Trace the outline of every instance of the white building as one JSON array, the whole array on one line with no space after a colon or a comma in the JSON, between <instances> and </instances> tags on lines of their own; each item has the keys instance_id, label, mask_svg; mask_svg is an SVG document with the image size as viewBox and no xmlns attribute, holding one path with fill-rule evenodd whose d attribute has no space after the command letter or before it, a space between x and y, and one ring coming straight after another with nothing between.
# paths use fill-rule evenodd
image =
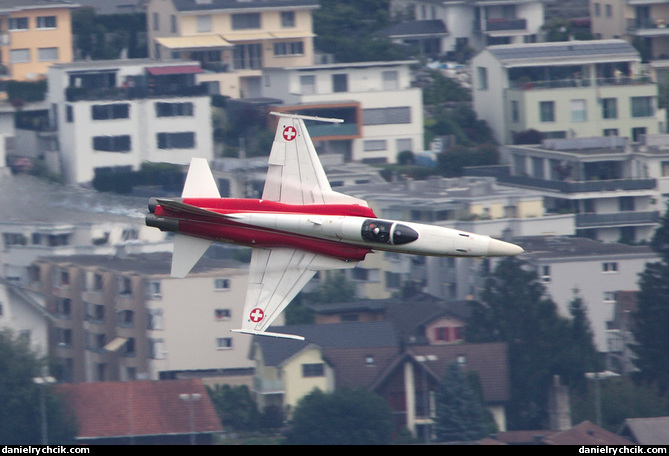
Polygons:
<instances>
[{"instance_id":1,"label":"white building","mask_svg":"<svg viewBox=\"0 0 669 456\"><path fill-rule=\"evenodd\" d=\"M68 183L82 184L92 182L97 169L123 169L138 170L143 162L161 162L184 165L190 162L191 157L213 159L213 146L209 97L204 86L195 82L196 75L202 71L197 62L173 61L168 63L146 60L87 61L50 66L47 100L52 108L52 118L57 127L63 175Z\"/></svg>"},{"instance_id":2,"label":"white building","mask_svg":"<svg viewBox=\"0 0 669 456\"><path fill-rule=\"evenodd\" d=\"M389 61L328 64L298 67L268 68L263 71L263 96L281 100L284 104L271 108L280 111L344 119L344 124L332 124L320 123L308 126L312 138L319 153L342 153L348 160L372 163L395 163L398 153L405 151L417 152L423 150L423 107L421 89L412 87L410 67L414 61Z\"/></svg>"},{"instance_id":3,"label":"white building","mask_svg":"<svg viewBox=\"0 0 669 456\"><path fill-rule=\"evenodd\" d=\"M497 140L504 144L513 144L517 134L529 130L537 130L546 138L562 138L608 136L621 136L637 141L644 135L664 132L666 125L664 110L658 110L658 88L648 75L641 74L641 59L637 50L623 40L603 40L599 41L577 41L491 46L477 54L472 61L473 92L474 108L479 118L486 121L493 131Z\"/></svg>"},{"instance_id":4,"label":"white building","mask_svg":"<svg viewBox=\"0 0 669 456\"><path fill-rule=\"evenodd\" d=\"M502 2L485 0L461 1L435 0L391 0L391 15L412 20L399 26L388 29L385 34L396 42L419 45L423 53L436 56L451 52L461 51L468 48L478 51L489 45L525 43L540 41L541 28L544 23L544 6L540 0L506 0Z\"/></svg>"}]
</instances>

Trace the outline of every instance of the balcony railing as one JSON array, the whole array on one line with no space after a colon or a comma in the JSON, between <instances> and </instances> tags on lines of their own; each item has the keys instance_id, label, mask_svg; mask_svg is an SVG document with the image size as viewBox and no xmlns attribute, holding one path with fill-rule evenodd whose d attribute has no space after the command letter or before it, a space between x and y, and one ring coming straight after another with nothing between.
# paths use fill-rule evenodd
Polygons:
<instances>
[{"instance_id":1,"label":"balcony railing","mask_svg":"<svg viewBox=\"0 0 669 456\"><path fill-rule=\"evenodd\" d=\"M66 88L66 97L67 101L72 102L87 100L118 100L139 99L159 97L173 97L204 96L208 95L207 85L203 84L191 86L182 86L170 84L169 85L148 87L135 87L125 88L121 87L103 88L92 88L70 87Z\"/></svg>"},{"instance_id":2,"label":"balcony railing","mask_svg":"<svg viewBox=\"0 0 669 456\"><path fill-rule=\"evenodd\" d=\"M569 88L604 86L622 86L650 84L652 81L649 76L630 77L628 76L621 76L619 77L614 77L590 79L571 78L552 80L520 80L510 81L510 88L515 89L527 90L542 89Z\"/></svg>"},{"instance_id":3,"label":"balcony railing","mask_svg":"<svg viewBox=\"0 0 669 456\"><path fill-rule=\"evenodd\" d=\"M527 23L526 19L490 19L486 21L486 27L485 31L489 32L496 31L512 31L516 30L521 31L527 29Z\"/></svg>"},{"instance_id":4,"label":"balcony railing","mask_svg":"<svg viewBox=\"0 0 669 456\"><path fill-rule=\"evenodd\" d=\"M612 192L624 190L628 191L637 190L651 190L657 188L657 183L655 179L629 179L586 181L562 181L550 180L521 176L497 175L497 180L502 183L544 190L566 193L595 192Z\"/></svg>"},{"instance_id":5,"label":"balcony railing","mask_svg":"<svg viewBox=\"0 0 669 456\"><path fill-rule=\"evenodd\" d=\"M625 212L602 214L592 213L576 214L575 220L577 228L591 228L607 226L621 226L646 224L647 225L659 223L660 215L658 211L637 212L631 211L623 211Z\"/></svg>"}]
</instances>

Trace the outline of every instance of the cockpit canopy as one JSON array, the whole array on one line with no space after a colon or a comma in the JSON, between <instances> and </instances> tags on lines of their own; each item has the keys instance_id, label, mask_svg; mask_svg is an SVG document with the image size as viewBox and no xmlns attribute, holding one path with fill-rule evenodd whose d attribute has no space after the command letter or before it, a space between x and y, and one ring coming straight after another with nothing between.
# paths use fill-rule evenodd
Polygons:
<instances>
[{"instance_id":1,"label":"cockpit canopy","mask_svg":"<svg viewBox=\"0 0 669 456\"><path fill-rule=\"evenodd\" d=\"M409 243L418 239L418 233L411 228L400 223L386 221L375 219L368 219L363 222L361 233L363 240L390 245L400 245Z\"/></svg>"}]
</instances>

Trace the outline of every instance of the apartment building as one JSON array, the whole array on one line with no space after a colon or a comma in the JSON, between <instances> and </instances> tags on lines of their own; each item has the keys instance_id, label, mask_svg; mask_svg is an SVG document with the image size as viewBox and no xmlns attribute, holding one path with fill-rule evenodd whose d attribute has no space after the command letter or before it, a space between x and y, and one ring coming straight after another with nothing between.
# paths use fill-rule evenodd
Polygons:
<instances>
[{"instance_id":1,"label":"apartment building","mask_svg":"<svg viewBox=\"0 0 669 456\"><path fill-rule=\"evenodd\" d=\"M419 88L412 87L410 66L415 61L382 61L376 62L338 63L263 69L263 97L282 101L273 110L342 119L342 124L315 123L307 127L319 153L338 153L344 155L347 161L358 161L371 164L396 162L398 153L405 151L417 152L423 150L423 114L422 93Z\"/></svg>"},{"instance_id":2,"label":"apartment building","mask_svg":"<svg viewBox=\"0 0 669 456\"><path fill-rule=\"evenodd\" d=\"M197 76L200 81L207 82L213 86L212 90L233 98L257 97L261 91L261 72L263 68L311 65L314 60L312 14L319 6L318 0L279 0L271 2L264 0L148 0L146 6L149 56L155 60L188 59L199 61L205 72Z\"/></svg>"},{"instance_id":3,"label":"apartment building","mask_svg":"<svg viewBox=\"0 0 669 456\"><path fill-rule=\"evenodd\" d=\"M143 162L169 163L187 166L192 157L213 158L213 143L211 126L210 99L206 86L197 82L196 77L202 70L198 62L188 61L161 62L149 59L132 59L128 60L84 61L53 65L49 71L47 102L51 108L51 119L58 139L62 173L68 183L77 184L91 183L97 172L108 172L116 170L138 170Z\"/></svg>"},{"instance_id":4,"label":"apartment building","mask_svg":"<svg viewBox=\"0 0 669 456\"><path fill-rule=\"evenodd\" d=\"M383 33L394 41L409 45L415 45L423 54L434 57L469 49L478 51L490 45L526 43L540 41L541 28L544 22L544 4L538 0L507 0L502 2L485 0L461 1L427 0L393 0L389 3L392 17L408 19L403 23L388 29Z\"/></svg>"},{"instance_id":5,"label":"apartment building","mask_svg":"<svg viewBox=\"0 0 669 456\"><path fill-rule=\"evenodd\" d=\"M78 382L173 378L193 372L223 375L227 369L242 370L252 366L247 357L252 337L229 331L239 326L247 285L247 269L238 263L203 259L186 279L174 279L170 277L171 254L167 253L109 256L83 255L43 258L33 264L33 280L27 288L43 296L43 304L50 321L50 352L57 369L53 374L62 381Z\"/></svg>"},{"instance_id":6,"label":"apartment building","mask_svg":"<svg viewBox=\"0 0 669 456\"><path fill-rule=\"evenodd\" d=\"M645 242L650 240L659 223L661 214L666 209L667 181L669 161L669 135L647 135L637 144L623 138L604 137L557 140L545 140L541 145L526 145L506 146L502 148L502 161L508 164L509 174L498 174L498 180L502 183L541 192L544 196L544 205L547 211L554 214L571 213L575 215L576 235L608 242Z\"/></svg>"},{"instance_id":7,"label":"apartment building","mask_svg":"<svg viewBox=\"0 0 669 456\"><path fill-rule=\"evenodd\" d=\"M605 136L622 136L637 142L644 135L664 132L666 125L664 110L659 110L657 102L658 88L648 75L641 73L639 52L624 40L602 40L598 41L577 41L495 46L490 46L475 56L472 63L474 108L479 118L485 120L494 132L496 139L503 144L514 144L517 134L530 130L537 130L546 138L563 138Z\"/></svg>"},{"instance_id":8,"label":"apartment building","mask_svg":"<svg viewBox=\"0 0 669 456\"><path fill-rule=\"evenodd\" d=\"M71 24L71 10L79 6L69 1L51 0L6 0L0 3L0 79L25 81L45 78L50 64L71 62L73 58L73 46Z\"/></svg>"}]
</instances>

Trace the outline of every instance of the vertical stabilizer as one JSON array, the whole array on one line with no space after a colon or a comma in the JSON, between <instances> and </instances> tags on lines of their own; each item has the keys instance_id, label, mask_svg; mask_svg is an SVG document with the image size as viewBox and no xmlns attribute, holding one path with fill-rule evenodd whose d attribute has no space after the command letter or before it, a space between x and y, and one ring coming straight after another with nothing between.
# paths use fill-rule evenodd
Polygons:
<instances>
[{"instance_id":1,"label":"vertical stabilizer","mask_svg":"<svg viewBox=\"0 0 669 456\"><path fill-rule=\"evenodd\" d=\"M172 277L181 278L185 277L195 265L201 257L211 245L212 241L193 237L181 234L175 234L174 239L174 247L172 259L171 274Z\"/></svg>"},{"instance_id":2,"label":"vertical stabilizer","mask_svg":"<svg viewBox=\"0 0 669 456\"><path fill-rule=\"evenodd\" d=\"M220 194L207 160L202 158L192 158L182 194L182 198L220 198Z\"/></svg>"}]
</instances>

